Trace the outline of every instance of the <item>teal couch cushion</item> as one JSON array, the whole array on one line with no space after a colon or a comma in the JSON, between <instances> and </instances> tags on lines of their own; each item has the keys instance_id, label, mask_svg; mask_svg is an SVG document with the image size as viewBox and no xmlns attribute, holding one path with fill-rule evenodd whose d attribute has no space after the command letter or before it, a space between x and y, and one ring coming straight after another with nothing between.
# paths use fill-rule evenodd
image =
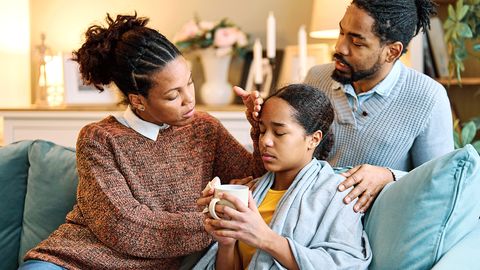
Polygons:
<instances>
[{"instance_id":1,"label":"teal couch cushion","mask_svg":"<svg viewBox=\"0 0 480 270\"><path fill-rule=\"evenodd\" d=\"M76 170L76 165L75 152L73 149L57 145L53 143L44 141L37 140L31 145L28 155L30 166L28 173L28 183L24 209L23 222L23 229L20 241L20 247L18 255L19 263L23 262L23 257L26 252L43 240L61 224L65 222L65 217L68 212L71 211L76 200L76 190L78 182L78 176Z\"/></svg>"},{"instance_id":2,"label":"teal couch cushion","mask_svg":"<svg viewBox=\"0 0 480 270\"><path fill-rule=\"evenodd\" d=\"M17 269L17 263L18 253L20 246L21 227L26 189L29 165L27 151L32 141L23 141L0 148L0 269Z\"/></svg>"},{"instance_id":3,"label":"teal couch cushion","mask_svg":"<svg viewBox=\"0 0 480 270\"><path fill-rule=\"evenodd\" d=\"M440 260L434 267L432 270L445 270L460 269L464 270L471 269L479 269L480 267L479 261L480 249L480 222L475 230L471 232L463 239L443 256Z\"/></svg>"},{"instance_id":4,"label":"teal couch cushion","mask_svg":"<svg viewBox=\"0 0 480 270\"><path fill-rule=\"evenodd\" d=\"M462 149L457 150L435 160L428 162L413 170L398 181L386 186L375 202L370 211L365 217L365 229L368 234L373 253L373 258L370 269L431 269L440 258L478 225L480 213L480 200L477 199L480 188L480 158L475 150L470 144Z\"/></svg>"}]
</instances>

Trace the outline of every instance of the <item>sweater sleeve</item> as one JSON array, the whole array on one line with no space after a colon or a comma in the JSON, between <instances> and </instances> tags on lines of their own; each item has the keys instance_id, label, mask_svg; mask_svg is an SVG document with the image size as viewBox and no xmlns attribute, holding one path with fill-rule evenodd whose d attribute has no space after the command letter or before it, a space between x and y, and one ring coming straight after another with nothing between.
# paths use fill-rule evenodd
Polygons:
<instances>
[{"instance_id":1,"label":"sweater sleeve","mask_svg":"<svg viewBox=\"0 0 480 270\"><path fill-rule=\"evenodd\" d=\"M410 151L410 154L412 159L413 167L417 167L426 162L454 150L452 114L449 101L446 92L440 85L440 88L435 98L436 99L429 117L429 121L424 129L421 133L415 140Z\"/></svg>"},{"instance_id":2,"label":"sweater sleeve","mask_svg":"<svg viewBox=\"0 0 480 270\"><path fill-rule=\"evenodd\" d=\"M119 169L112 151L107 146L92 139L80 139L77 144L77 164L79 176L79 184L77 194L77 203L86 225L101 242L110 248L122 253L143 258L164 258L181 256L206 248L211 241L203 226L203 214L196 212L178 212L154 211L134 198L127 182Z\"/></svg>"},{"instance_id":3,"label":"sweater sleeve","mask_svg":"<svg viewBox=\"0 0 480 270\"><path fill-rule=\"evenodd\" d=\"M252 140L254 149L253 154L247 151L226 129L222 124L218 122L217 133L217 137L214 166L214 174L220 177L223 183L227 183L232 179L252 176L255 178L262 176L266 171L264 168L259 151L258 146L259 130L258 125L253 122L250 118L249 122L253 125L250 133Z\"/></svg>"}]
</instances>

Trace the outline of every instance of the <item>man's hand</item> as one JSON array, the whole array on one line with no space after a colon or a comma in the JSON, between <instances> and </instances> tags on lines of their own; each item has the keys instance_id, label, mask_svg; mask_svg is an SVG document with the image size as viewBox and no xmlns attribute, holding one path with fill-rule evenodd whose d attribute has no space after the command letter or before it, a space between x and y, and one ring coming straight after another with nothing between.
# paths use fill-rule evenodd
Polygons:
<instances>
[{"instance_id":1,"label":"man's hand","mask_svg":"<svg viewBox=\"0 0 480 270\"><path fill-rule=\"evenodd\" d=\"M241 97L243 102L247 108L247 113L252 115L253 119L257 121L258 121L259 114L261 109L261 105L263 104L263 100L260 96L259 92L255 91L249 92L237 86L234 86L233 89L236 94L240 97Z\"/></svg>"},{"instance_id":2,"label":"man's hand","mask_svg":"<svg viewBox=\"0 0 480 270\"><path fill-rule=\"evenodd\" d=\"M347 177L338 187L338 191L343 191L353 186L355 186L344 199L344 203L348 204L349 203L358 197L359 198L354 207L354 212L366 212L375 199L386 184L393 181L393 176L390 170L386 168L367 164L363 164L355 167L340 175Z\"/></svg>"}]
</instances>

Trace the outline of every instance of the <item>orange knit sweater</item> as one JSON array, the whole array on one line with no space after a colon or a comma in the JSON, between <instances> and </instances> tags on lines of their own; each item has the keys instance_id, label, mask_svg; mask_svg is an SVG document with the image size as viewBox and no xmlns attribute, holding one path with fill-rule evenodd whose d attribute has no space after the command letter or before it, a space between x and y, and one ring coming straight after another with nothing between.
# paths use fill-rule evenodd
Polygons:
<instances>
[{"instance_id":1,"label":"orange knit sweater","mask_svg":"<svg viewBox=\"0 0 480 270\"><path fill-rule=\"evenodd\" d=\"M203 222L204 217L197 208L196 201L207 182L217 175L224 183L233 178L250 176L259 177L265 172L256 148L253 155L247 152L228 132L219 122L208 114L198 112L191 124L181 127L171 127L160 131L156 141L152 141L118 122L115 118L110 116L100 122L89 124L81 130L77 144L77 167L79 175L79 184L77 192L77 203L66 218L66 223L62 225L44 241L27 253L25 259L38 259L48 261L69 269L177 269L183 256L206 247L211 243L211 237L204 231ZM252 132L252 139L258 137L255 128Z\"/></svg>"}]
</instances>

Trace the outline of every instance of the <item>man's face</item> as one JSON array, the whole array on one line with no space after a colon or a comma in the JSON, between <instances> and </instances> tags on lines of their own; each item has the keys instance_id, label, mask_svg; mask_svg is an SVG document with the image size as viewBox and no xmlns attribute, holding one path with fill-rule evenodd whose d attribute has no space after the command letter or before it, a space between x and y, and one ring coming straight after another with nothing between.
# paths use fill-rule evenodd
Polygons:
<instances>
[{"instance_id":1,"label":"man's face","mask_svg":"<svg viewBox=\"0 0 480 270\"><path fill-rule=\"evenodd\" d=\"M373 33L373 29L374 19L368 13L352 4L347 10L339 25L340 27L340 33L335 48L335 69L332 74L332 78L337 81L344 84L349 84L357 81L366 80L373 78L383 66L385 62L385 45L381 45L380 38Z\"/></svg>"}]
</instances>

